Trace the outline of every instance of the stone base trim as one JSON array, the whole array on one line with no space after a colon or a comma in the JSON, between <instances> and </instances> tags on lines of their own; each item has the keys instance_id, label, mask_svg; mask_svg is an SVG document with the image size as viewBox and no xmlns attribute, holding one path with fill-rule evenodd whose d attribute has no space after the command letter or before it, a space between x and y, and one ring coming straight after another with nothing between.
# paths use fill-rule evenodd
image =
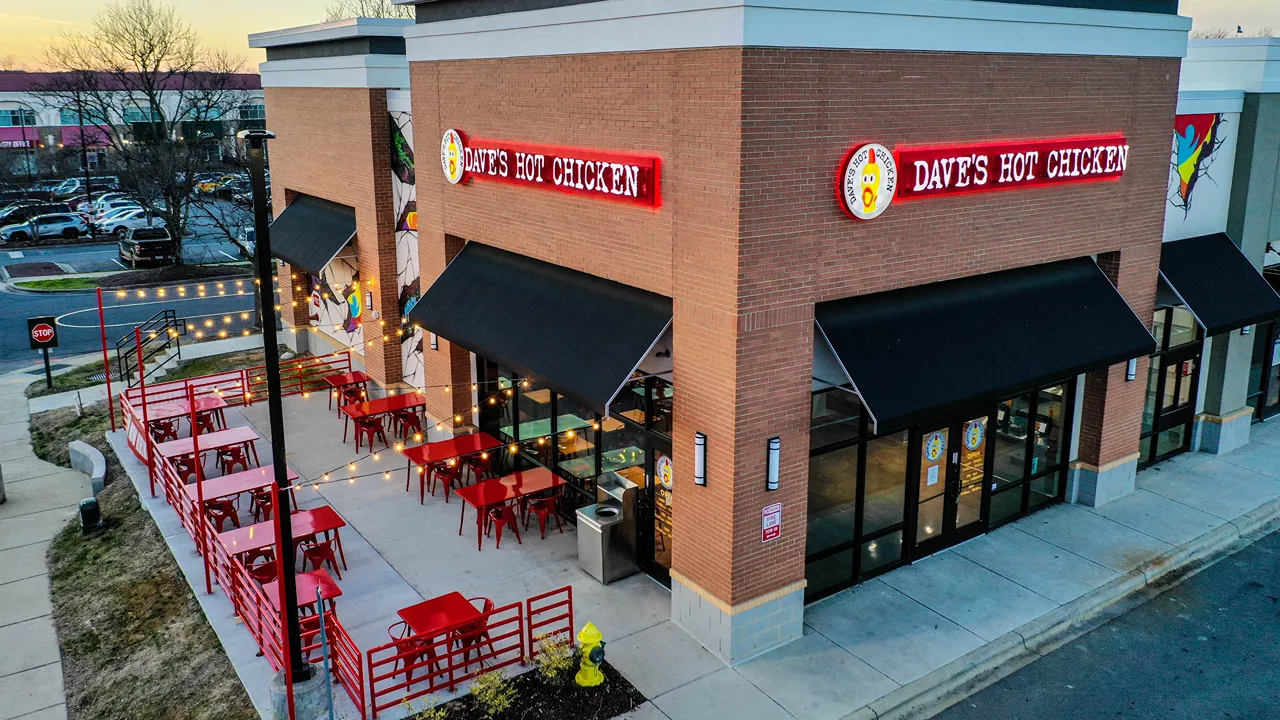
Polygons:
<instances>
[{"instance_id":1,"label":"stone base trim","mask_svg":"<svg viewBox=\"0 0 1280 720\"><path fill-rule=\"evenodd\" d=\"M1246 407L1223 416L1218 416L1205 413L1196 416L1193 423L1193 447L1199 451L1214 454L1222 454L1241 447L1249 443L1253 417L1253 408Z\"/></svg>"},{"instance_id":2,"label":"stone base trim","mask_svg":"<svg viewBox=\"0 0 1280 720\"><path fill-rule=\"evenodd\" d=\"M1133 491L1135 487L1139 453L1135 453L1100 466L1095 466L1078 460L1071 464L1068 481L1067 498L1071 502L1097 507Z\"/></svg>"},{"instance_id":3,"label":"stone base trim","mask_svg":"<svg viewBox=\"0 0 1280 720\"><path fill-rule=\"evenodd\" d=\"M808 584L802 580L740 604L731 606L716 598L681 574L672 571L672 620L723 661L731 665L738 664L803 636L804 587Z\"/></svg>"}]
</instances>

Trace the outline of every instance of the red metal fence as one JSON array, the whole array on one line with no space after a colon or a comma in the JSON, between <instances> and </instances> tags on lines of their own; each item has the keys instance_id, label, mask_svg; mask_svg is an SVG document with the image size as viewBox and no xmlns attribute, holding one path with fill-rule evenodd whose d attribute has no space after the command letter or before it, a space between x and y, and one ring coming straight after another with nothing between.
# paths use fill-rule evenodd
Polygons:
<instances>
[{"instance_id":1,"label":"red metal fence","mask_svg":"<svg viewBox=\"0 0 1280 720\"><path fill-rule=\"evenodd\" d=\"M567 643L572 645L574 641L573 629L574 625L572 586L566 586L557 590L528 598L525 603L525 613L527 628L527 646L529 659L536 658L546 646Z\"/></svg>"}]
</instances>

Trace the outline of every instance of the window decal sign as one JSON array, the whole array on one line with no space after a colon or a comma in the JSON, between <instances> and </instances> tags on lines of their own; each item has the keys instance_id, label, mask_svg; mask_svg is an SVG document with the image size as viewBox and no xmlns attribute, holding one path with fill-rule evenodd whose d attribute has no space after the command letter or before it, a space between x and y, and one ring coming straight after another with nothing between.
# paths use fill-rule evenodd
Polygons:
<instances>
[{"instance_id":1,"label":"window decal sign","mask_svg":"<svg viewBox=\"0 0 1280 720\"><path fill-rule=\"evenodd\" d=\"M976 451L982 444L985 438L985 422L978 420L972 420L967 423L964 432L964 444L966 449L970 451Z\"/></svg>"},{"instance_id":2,"label":"window decal sign","mask_svg":"<svg viewBox=\"0 0 1280 720\"><path fill-rule=\"evenodd\" d=\"M926 440L924 444L924 454L925 460L929 463L937 463L946 450L946 437L940 432L933 432Z\"/></svg>"},{"instance_id":3,"label":"window decal sign","mask_svg":"<svg viewBox=\"0 0 1280 720\"><path fill-rule=\"evenodd\" d=\"M842 208L853 217L866 220L879 216L893 202L961 194L1071 183L1119 179L1126 172L1130 147L1123 134L1105 136L1023 141L1008 141L984 144L930 147L898 147L886 158L888 151L881 145L863 145L850 152L840 167L837 189Z\"/></svg>"},{"instance_id":4,"label":"window decal sign","mask_svg":"<svg viewBox=\"0 0 1280 720\"><path fill-rule=\"evenodd\" d=\"M659 158L655 157L581 149L550 147L509 142L472 139L454 129L447 129L442 137L441 148L442 170L447 181L456 185L470 178L495 181L653 207L659 205Z\"/></svg>"}]
</instances>

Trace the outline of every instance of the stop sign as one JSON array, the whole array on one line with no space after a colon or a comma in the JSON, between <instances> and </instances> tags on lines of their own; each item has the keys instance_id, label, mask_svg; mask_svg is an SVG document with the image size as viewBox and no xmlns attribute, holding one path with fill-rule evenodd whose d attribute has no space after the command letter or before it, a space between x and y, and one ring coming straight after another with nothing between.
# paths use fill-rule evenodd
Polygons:
<instances>
[{"instance_id":1,"label":"stop sign","mask_svg":"<svg viewBox=\"0 0 1280 720\"><path fill-rule=\"evenodd\" d=\"M28 327L31 349L58 347L58 340L56 326L56 319L52 317L28 318Z\"/></svg>"}]
</instances>

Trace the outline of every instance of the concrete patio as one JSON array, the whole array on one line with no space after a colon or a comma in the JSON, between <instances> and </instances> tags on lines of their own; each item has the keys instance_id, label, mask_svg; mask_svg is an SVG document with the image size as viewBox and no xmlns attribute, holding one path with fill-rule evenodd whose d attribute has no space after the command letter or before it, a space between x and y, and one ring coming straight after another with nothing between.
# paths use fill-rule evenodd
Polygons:
<instances>
[{"instance_id":1,"label":"concrete patio","mask_svg":"<svg viewBox=\"0 0 1280 720\"><path fill-rule=\"evenodd\" d=\"M460 501L444 502L442 494L418 504L416 479L405 493L406 462L392 451L358 461L357 475L390 470L390 480L378 475L347 482L347 464L358 459L353 442L341 443L342 423L322 393L284 400L289 463L307 479L332 471L333 482L298 492L303 508L328 502L348 521L342 535L351 569L343 573L339 615L363 650L385 642L397 609L453 590L503 603L572 584L577 624L595 621L608 641L608 660L651 700L629 718L780 718L903 717L952 694L960 684L993 680L1024 665L1126 606L1121 601L1136 602L1209 558L1217 558L1274 521L1280 511L1280 423L1254 426L1254 443L1224 456L1186 455L1139 474L1137 492L1101 507L1057 506L806 607L804 639L730 668L672 623L669 591L641 574L604 587L578 569L574 528L539 539L534 527L519 545L509 535L498 550L489 538L477 553L472 510L458 535ZM200 564L189 539L161 498L148 502L259 709L265 709L269 669L220 593L205 596ZM228 412L228 424L252 424L265 439L268 427L265 404ZM135 461L128 464L136 480L145 476Z\"/></svg>"}]
</instances>

